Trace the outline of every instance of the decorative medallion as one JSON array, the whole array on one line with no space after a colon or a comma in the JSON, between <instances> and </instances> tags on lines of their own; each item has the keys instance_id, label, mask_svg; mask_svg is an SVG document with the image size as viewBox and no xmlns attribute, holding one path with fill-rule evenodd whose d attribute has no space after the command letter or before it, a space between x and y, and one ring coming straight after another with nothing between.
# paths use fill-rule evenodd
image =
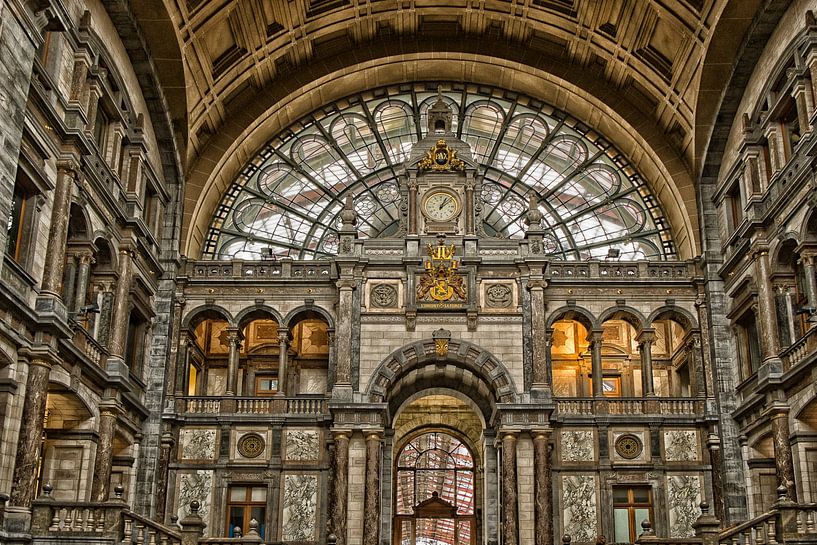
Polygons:
<instances>
[{"instance_id":1,"label":"decorative medallion","mask_svg":"<svg viewBox=\"0 0 817 545\"><path fill-rule=\"evenodd\" d=\"M246 458L255 458L263 453L265 446L265 442L262 436L257 433L247 433L239 439L237 447L240 454Z\"/></svg>"},{"instance_id":2,"label":"decorative medallion","mask_svg":"<svg viewBox=\"0 0 817 545\"><path fill-rule=\"evenodd\" d=\"M464 162L457 158L457 152L449 147L444 139L440 139L432 149L428 151L425 157L418 163L418 167L422 170L447 171L463 171L465 167Z\"/></svg>"},{"instance_id":3,"label":"decorative medallion","mask_svg":"<svg viewBox=\"0 0 817 545\"><path fill-rule=\"evenodd\" d=\"M377 284L372 287L370 293L370 298L372 306L380 308L392 308L396 307L397 299L398 295L395 286L390 284Z\"/></svg>"},{"instance_id":4,"label":"decorative medallion","mask_svg":"<svg viewBox=\"0 0 817 545\"><path fill-rule=\"evenodd\" d=\"M493 284L486 288L485 293L485 301L486 307L497 308L507 308L511 306L513 298L513 295L511 286L506 284Z\"/></svg>"},{"instance_id":5,"label":"decorative medallion","mask_svg":"<svg viewBox=\"0 0 817 545\"><path fill-rule=\"evenodd\" d=\"M643 452L643 445L639 438L631 434L625 434L618 438L615 443L615 450L619 456L625 459L635 459Z\"/></svg>"},{"instance_id":6,"label":"decorative medallion","mask_svg":"<svg viewBox=\"0 0 817 545\"><path fill-rule=\"evenodd\" d=\"M459 262L454 259L455 251L455 245L446 246L441 238L437 246L428 243L427 252L430 258L424 262L425 274L420 277L417 289L417 301L421 302L429 297L434 302L442 303L458 299L466 300L466 290L463 277L458 272Z\"/></svg>"}]
</instances>

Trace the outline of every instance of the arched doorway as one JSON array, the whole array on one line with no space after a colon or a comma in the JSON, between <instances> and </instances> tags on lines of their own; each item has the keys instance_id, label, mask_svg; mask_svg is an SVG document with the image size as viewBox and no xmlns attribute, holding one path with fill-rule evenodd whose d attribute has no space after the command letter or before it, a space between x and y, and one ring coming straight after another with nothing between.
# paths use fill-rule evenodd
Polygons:
<instances>
[{"instance_id":1,"label":"arched doorway","mask_svg":"<svg viewBox=\"0 0 817 545\"><path fill-rule=\"evenodd\" d=\"M460 394L444 389L430 389L417 394L401 407L393 423L394 435L391 476L393 495L392 543L403 545L475 545L481 532L479 526L484 498L484 446L486 442L484 422L473 403Z\"/></svg>"}]
</instances>

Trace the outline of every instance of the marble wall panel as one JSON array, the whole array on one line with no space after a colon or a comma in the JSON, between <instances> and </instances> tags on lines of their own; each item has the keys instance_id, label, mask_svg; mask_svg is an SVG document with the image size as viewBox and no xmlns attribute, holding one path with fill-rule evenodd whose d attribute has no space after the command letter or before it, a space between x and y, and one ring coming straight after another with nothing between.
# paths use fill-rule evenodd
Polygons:
<instances>
[{"instance_id":1,"label":"marble wall panel","mask_svg":"<svg viewBox=\"0 0 817 545\"><path fill-rule=\"evenodd\" d=\"M302 429L287 429L286 434L285 460L290 461L317 461L319 458L319 448L320 434L318 430Z\"/></svg>"},{"instance_id":2,"label":"marble wall panel","mask_svg":"<svg viewBox=\"0 0 817 545\"><path fill-rule=\"evenodd\" d=\"M181 430L179 434L180 452L180 456L181 460L211 460L216 458L217 430L213 429L187 428Z\"/></svg>"},{"instance_id":3,"label":"marble wall panel","mask_svg":"<svg viewBox=\"0 0 817 545\"><path fill-rule=\"evenodd\" d=\"M667 477L667 505L669 516L669 538L681 538L690 537L695 535L693 524L701 514L700 506L701 500L701 478L696 475L673 475Z\"/></svg>"},{"instance_id":4,"label":"marble wall panel","mask_svg":"<svg viewBox=\"0 0 817 545\"><path fill-rule=\"evenodd\" d=\"M570 535L573 543L594 541L598 533L597 528L597 516L596 477L592 475L568 475L562 477L562 503L564 511L564 533Z\"/></svg>"},{"instance_id":5,"label":"marble wall panel","mask_svg":"<svg viewBox=\"0 0 817 545\"><path fill-rule=\"evenodd\" d=\"M299 394L325 394L327 390L327 371L324 369L300 369Z\"/></svg>"},{"instance_id":6,"label":"marble wall panel","mask_svg":"<svg viewBox=\"0 0 817 545\"><path fill-rule=\"evenodd\" d=\"M592 430L567 430L561 431L560 438L561 461L570 462L593 461L595 459L594 454L594 438Z\"/></svg>"},{"instance_id":7,"label":"marble wall panel","mask_svg":"<svg viewBox=\"0 0 817 545\"><path fill-rule=\"evenodd\" d=\"M699 452L697 432L694 430L669 430L664 432L664 457L666 461L696 461L700 459Z\"/></svg>"},{"instance_id":8,"label":"marble wall panel","mask_svg":"<svg viewBox=\"0 0 817 545\"><path fill-rule=\"evenodd\" d=\"M177 480L178 484L177 494L178 502L177 514L182 521L190 512L190 504L194 499L200 503L199 514L208 527L203 530L205 536L209 535L208 531L210 526L209 515L211 510L213 479L213 471L209 470L198 470L192 471L179 472Z\"/></svg>"},{"instance_id":9,"label":"marble wall panel","mask_svg":"<svg viewBox=\"0 0 817 545\"><path fill-rule=\"evenodd\" d=\"M311 541L315 539L317 506L317 495L318 477L313 475L296 475L288 474L284 478L282 509L282 529L281 536L283 541Z\"/></svg>"}]
</instances>

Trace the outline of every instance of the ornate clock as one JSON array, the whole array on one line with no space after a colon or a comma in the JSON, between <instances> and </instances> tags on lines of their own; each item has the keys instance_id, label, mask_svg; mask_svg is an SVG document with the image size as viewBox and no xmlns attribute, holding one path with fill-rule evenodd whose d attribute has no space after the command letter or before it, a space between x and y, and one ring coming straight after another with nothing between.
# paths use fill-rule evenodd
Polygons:
<instances>
[{"instance_id":1,"label":"ornate clock","mask_svg":"<svg viewBox=\"0 0 817 545\"><path fill-rule=\"evenodd\" d=\"M431 190L426 195L422 203L422 212L430 221L442 223L451 221L458 216L461 210L461 203L459 197L454 193L444 190Z\"/></svg>"}]
</instances>

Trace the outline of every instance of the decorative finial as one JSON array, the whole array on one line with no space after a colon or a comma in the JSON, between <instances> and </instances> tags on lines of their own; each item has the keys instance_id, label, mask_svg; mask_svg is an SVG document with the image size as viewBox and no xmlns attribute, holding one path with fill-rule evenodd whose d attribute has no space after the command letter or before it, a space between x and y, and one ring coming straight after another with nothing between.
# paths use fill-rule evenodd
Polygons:
<instances>
[{"instance_id":1,"label":"decorative finial","mask_svg":"<svg viewBox=\"0 0 817 545\"><path fill-rule=\"evenodd\" d=\"M354 207L354 195L350 194L347 194L344 206L340 214L343 228L353 229L357 221L357 214Z\"/></svg>"}]
</instances>

